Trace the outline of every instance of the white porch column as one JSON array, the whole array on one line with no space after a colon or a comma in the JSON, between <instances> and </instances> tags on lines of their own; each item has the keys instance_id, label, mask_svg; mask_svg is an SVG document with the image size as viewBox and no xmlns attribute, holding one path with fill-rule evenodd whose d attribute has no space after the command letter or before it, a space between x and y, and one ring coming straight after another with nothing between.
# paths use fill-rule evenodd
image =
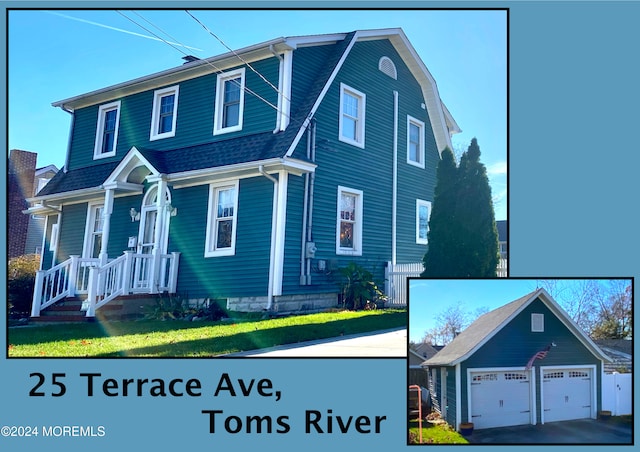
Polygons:
<instances>
[{"instance_id":1,"label":"white porch column","mask_svg":"<svg viewBox=\"0 0 640 452\"><path fill-rule=\"evenodd\" d=\"M100 266L106 265L108 257L107 253L110 231L110 220L113 209L114 197L114 188L106 188L105 194L103 214L102 237L100 253L99 254Z\"/></svg>"},{"instance_id":2,"label":"white porch column","mask_svg":"<svg viewBox=\"0 0 640 452\"><path fill-rule=\"evenodd\" d=\"M158 179L156 204L157 210L156 220L154 231L154 242L152 252L152 261L149 275L151 279L150 284L151 293L158 293L159 277L159 273L161 266L162 239L164 232L165 224L167 215L165 194L167 187L166 179L164 175L160 175Z\"/></svg>"}]
</instances>

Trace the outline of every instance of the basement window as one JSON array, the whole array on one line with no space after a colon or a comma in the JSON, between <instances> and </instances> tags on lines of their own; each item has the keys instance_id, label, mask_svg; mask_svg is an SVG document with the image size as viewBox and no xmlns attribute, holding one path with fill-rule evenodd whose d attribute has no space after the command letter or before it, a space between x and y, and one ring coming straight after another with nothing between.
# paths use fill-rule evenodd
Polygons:
<instances>
[{"instance_id":1,"label":"basement window","mask_svg":"<svg viewBox=\"0 0 640 452\"><path fill-rule=\"evenodd\" d=\"M532 313L531 316L531 331L534 332L544 332L544 314L536 313Z\"/></svg>"}]
</instances>

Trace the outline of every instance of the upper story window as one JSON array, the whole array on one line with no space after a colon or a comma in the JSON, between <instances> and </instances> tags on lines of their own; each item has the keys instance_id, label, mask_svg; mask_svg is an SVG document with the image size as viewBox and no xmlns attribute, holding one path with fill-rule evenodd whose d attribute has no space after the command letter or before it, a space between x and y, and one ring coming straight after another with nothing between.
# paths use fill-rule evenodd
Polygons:
<instances>
[{"instance_id":1,"label":"upper story window","mask_svg":"<svg viewBox=\"0 0 640 452\"><path fill-rule=\"evenodd\" d=\"M339 186L338 189L336 253L342 255L362 255L363 196L362 191Z\"/></svg>"},{"instance_id":2,"label":"upper story window","mask_svg":"<svg viewBox=\"0 0 640 452\"><path fill-rule=\"evenodd\" d=\"M416 202L416 243L421 244L428 244L428 226L431 210L431 202L426 201L418 199Z\"/></svg>"},{"instance_id":3,"label":"upper story window","mask_svg":"<svg viewBox=\"0 0 640 452\"><path fill-rule=\"evenodd\" d=\"M178 85L177 86L154 91L154 96L150 140L166 138L175 136L177 116L178 97L179 89Z\"/></svg>"},{"instance_id":4,"label":"upper story window","mask_svg":"<svg viewBox=\"0 0 640 452\"><path fill-rule=\"evenodd\" d=\"M421 168L425 168L425 140L424 136L425 126L424 122L410 116L407 116L407 163L417 166Z\"/></svg>"},{"instance_id":5,"label":"upper story window","mask_svg":"<svg viewBox=\"0 0 640 452\"><path fill-rule=\"evenodd\" d=\"M94 152L94 159L109 157L114 156L116 151L119 123L120 109L121 101L116 101L99 107Z\"/></svg>"},{"instance_id":6,"label":"upper story window","mask_svg":"<svg viewBox=\"0 0 640 452\"><path fill-rule=\"evenodd\" d=\"M214 135L219 134L242 130L243 118L245 77L245 68L239 69L219 74L217 78L216 99L214 119Z\"/></svg>"},{"instance_id":7,"label":"upper story window","mask_svg":"<svg viewBox=\"0 0 640 452\"><path fill-rule=\"evenodd\" d=\"M209 196L209 206L207 226L205 246L205 257L223 256L235 254L235 245L238 199L238 181L229 183L217 184L210 185Z\"/></svg>"},{"instance_id":8,"label":"upper story window","mask_svg":"<svg viewBox=\"0 0 640 452\"><path fill-rule=\"evenodd\" d=\"M361 92L341 83L340 88L340 108L339 135L339 140L359 147L364 149L365 125L365 108L366 96Z\"/></svg>"}]
</instances>

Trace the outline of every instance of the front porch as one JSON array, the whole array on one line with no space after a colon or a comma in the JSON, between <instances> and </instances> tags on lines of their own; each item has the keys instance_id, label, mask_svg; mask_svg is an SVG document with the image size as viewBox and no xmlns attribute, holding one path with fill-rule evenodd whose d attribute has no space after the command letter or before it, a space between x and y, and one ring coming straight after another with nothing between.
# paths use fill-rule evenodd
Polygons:
<instances>
[{"instance_id":1,"label":"front porch","mask_svg":"<svg viewBox=\"0 0 640 452\"><path fill-rule=\"evenodd\" d=\"M39 317L42 311L62 300L79 297L84 298L81 309L86 312L86 317L96 317L96 310L119 297L136 294L176 293L179 259L180 253L162 254L157 253L145 254L126 251L120 257L110 260L105 258L102 265L100 258L83 258L73 256L48 270L38 271L36 275L31 317Z\"/></svg>"}]
</instances>

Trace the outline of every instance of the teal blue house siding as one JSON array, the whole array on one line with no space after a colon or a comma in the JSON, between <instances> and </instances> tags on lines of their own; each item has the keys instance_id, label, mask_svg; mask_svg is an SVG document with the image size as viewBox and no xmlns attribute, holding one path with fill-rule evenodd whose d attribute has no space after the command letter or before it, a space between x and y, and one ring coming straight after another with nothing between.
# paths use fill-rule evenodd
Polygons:
<instances>
[{"instance_id":1,"label":"teal blue house siding","mask_svg":"<svg viewBox=\"0 0 640 452\"><path fill-rule=\"evenodd\" d=\"M538 299L533 302L468 359L464 362L465 368L482 367L488 367L486 363L491 363L491 367L510 367L525 366L531 357L537 352L543 349L551 342L555 343L557 347L552 347L546 357L542 360L535 360L534 366L585 364L599 365L600 362L578 339L546 306L543 302ZM544 332L531 332L531 313L544 313Z\"/></svg>"},{"instance_id":2,"label":"teal blue house siding","mask_svg":"<svg viewBox=\"0 0 640 452\"><path fill-rule=\"evenodd\" d=\"M278 86L279 70L279 61L275 57L253 63L255 72L247 68L245 72L247 91L244 97L244 119L242 131L213 136L217 73L215 73L157 88L161 89L179 85L176 131L175 136L167 138L150 141L151 122L155 89L119 98L114 98L99 104L78 109L74 113L75 118L72 134L69 162L70 169L118 161L134 146L141 149L168 150L220 140L226 140L243 135L274 130L276 123L276 109L266 104L265 101L274 106L278 104L276 91L256 73L257 71L274 86ZM116 152L115 156L93 160L99 106L115 101L121 101L120 117ZM223 72L231 71L237 68L231 68Z\"/></svg>"},{"instance_id":3,"label":"teal blue house siding","mask_svg":"<svg viewBox=\"0 0 640 452\"><path fill-rule=\"evenodd\" d=\"M237 230L235 256L226 256L204 257L209 193L209 185L203 185L172 190L172 203L179 209L177 215L171 218L168 251L180 251L180 270L178 280L178 291L192 298L254 296L263 296L267 294L269 265L273 192L273 183L264 177L243 179L239 180Z\"/></svg>"},{"instance_id":4,"label":"teal blue house siding","mask_svg":"<svg viewBox=\"0 0 640 452\"><path fill-rule=\"evenodd\" d=\"M58 244L57 262L61 262L67 259L72 255L82 256L83 247L83 242L85 231L87 208L87 203L80 203L67 205L63 207L60 225Z\"/></svg>"}]
</instances>

